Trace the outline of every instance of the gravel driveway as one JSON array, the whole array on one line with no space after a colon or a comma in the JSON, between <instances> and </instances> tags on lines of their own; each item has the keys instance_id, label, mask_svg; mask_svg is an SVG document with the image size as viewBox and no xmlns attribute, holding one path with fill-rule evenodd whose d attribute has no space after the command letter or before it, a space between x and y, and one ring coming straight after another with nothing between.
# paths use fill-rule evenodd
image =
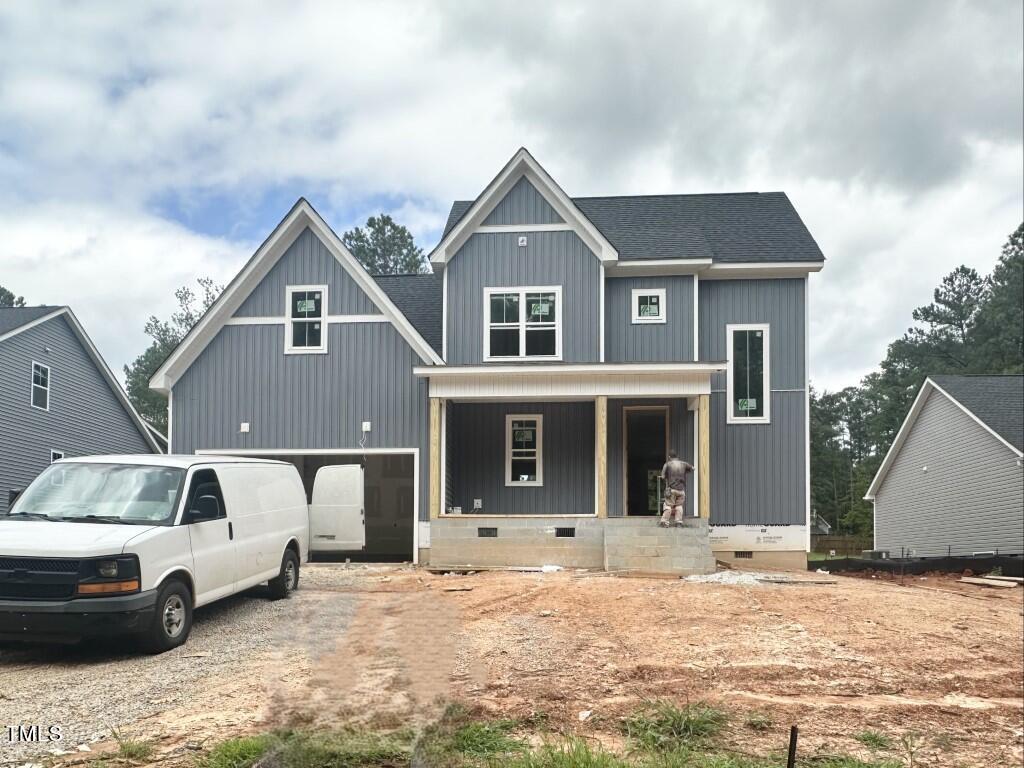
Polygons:
<instances>
[{"instance_id":1,"label":"gravel driveway","mask_svg":"<svg viewBox=\"0 0 1024 768\"><path fill-rule=\"evenodd\" d=\"M275 665L295 658L312 659L335 648L336 640L346 632L360 598L358 586L375 569L314 566L304 569L300 591L289 600L269 601L265 588L257 588L196 610L191 638L184 646L158 656L143 655L128 642L103 640L73 647L0 645L0 766L18 765L56 749L70 750L110 736L111 728L130 724L158 713L198 703L197 692L221 681L252 675L258 664L272 659ZM57 743L20 743L10 737L9 726L36 725L61 725L64 740Z\"/></svg>"}]
</instances>

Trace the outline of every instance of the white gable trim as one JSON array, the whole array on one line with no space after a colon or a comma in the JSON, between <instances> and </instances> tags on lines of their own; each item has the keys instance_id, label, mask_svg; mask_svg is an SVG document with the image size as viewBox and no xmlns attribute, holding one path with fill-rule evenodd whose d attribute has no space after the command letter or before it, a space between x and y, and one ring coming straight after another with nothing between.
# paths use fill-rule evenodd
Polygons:
<instances>
[{"instance_id":1,"label":"white gable trim","mask_svg":"<svg viewBox=\"0 0 1024 768\"><path fill-rule=\"evenodd\" d=\"M876 494L895 460L925 404L928 396L933 391L938 392L959 408L987 432L1012 451L1016 456L1020 457L1024 454L992 429L961 403L939 386L932 379L927 378L916 398L895 439L885 457L865 495L864 500L874 501Z\"/></svg>"},{"instance_id":2,"label":"white gable trim","mask_svg":"<svg viewBox=\"0 0 1024 768\"><path fill-rule=\"evenodd\" d=\"M126 411L145 440L156 453L164 453L162 447L155 441L148 425L137 412L118 381L70 308L65 306L10 331L0 336L0 341L4 341L30 329L61 316L65 317L72 330L106 382Z\"/></svg>"},{"instance_id":3,"label":"white gable trim","mask_svg":"<svg viewBox=\"0 0 1024 768\"><path fill-rule=\"evenodd\" d=\"M334 257L425 363L429 365L442 363L441 359L344 245L340 239L305 199L300 199L235 277L216 301L150 379L150 388L166 393L212 340L298 237L307 227L321 240Z\"/></svg>"},{"instance_id":4,"label":"white gable trim","mask_svg":"<svg viewBox=\"0 0 1024 768\"><path fill-rule=\"evenodd\" d=\"M528 180L566 223L559 228L571 227L602 263L618 261L618 252L525 148L521 148L511 159L478 197L466 213L430 254L429 259L432 264L445 265L473 233L480 230L484 220L520 179L525 176ZM531 229L538 231L538 225L532 225ZM483 231L496 231L490 226ZM516 227L515 231L521 231L525 227Z\"/></svg>"}]
</instances>

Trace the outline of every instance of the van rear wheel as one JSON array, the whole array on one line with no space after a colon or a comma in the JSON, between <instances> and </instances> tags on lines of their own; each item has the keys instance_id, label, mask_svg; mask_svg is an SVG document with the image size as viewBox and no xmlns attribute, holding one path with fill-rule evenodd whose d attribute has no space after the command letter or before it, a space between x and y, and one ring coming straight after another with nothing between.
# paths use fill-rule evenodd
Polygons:
<instances>
[{"instance_id":1,"label":"van rear wheel","mask_svg":"<svg viewBox=\"0 0 1024 768\"><path fill-rule=\"evenodd\" d=\"M298 587L299 581L299 559L292 549L287 549L283 556L279 575L268 582L270 597L275 600L289 597Z\"/></svg>"},{"instance_id":2,"label":"van rear wheel","mask_svg":"<svg viewBox=\"0 0 1024 768\"><path fill-rule=\"evenodd\" d=\"M166 582L159 590L155 607L155 613L150 628L141 635L142 648L151 653L161 653L185 643L190 633L192 624L192 600L188 588L180 581L173 579Z\"/></svg>"}]
</instances>

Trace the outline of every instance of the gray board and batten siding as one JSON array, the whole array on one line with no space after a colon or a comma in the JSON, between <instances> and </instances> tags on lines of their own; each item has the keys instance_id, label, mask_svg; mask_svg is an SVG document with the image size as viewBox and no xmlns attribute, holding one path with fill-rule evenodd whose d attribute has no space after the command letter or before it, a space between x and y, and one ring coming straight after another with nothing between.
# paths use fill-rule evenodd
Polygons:
<instances>
[{"instance_id":1,"label":"gray board and batten siding","mask_svg":"<svg viewBox=\"0 0 1024 768\"><path fill-rule=\"evenodd\" d=\"M491 211L483 221L484 226L507 225L557 224L565 222L562 218L524 175L515 184L505 196Z\"/></svg>"},{"instance_id":2,"label":"gray board and batten siding","mask_svg":"<svg viewBox=\"0 0 1024 768\"><path fill-rule=\"evenodd\" d=\"M530 286L562 286L562 363L598 362L600 358L600 304L598 300L602 270L598 259L573 231L524 232L528 245L519 247L517 233L474 233L445 268L448 272L447 365L479 365L483 360L484 304L484 288Z\"/></svg>"},{"instance_id":3,"label":"gray board and batten siding","mask_svg":"<svg viewBox=\"0 0 1024 768\"><path fill-rule=\"evenodd\" d=\"M50 451L61 451L67 459L82 455L153 453L153 449L111 385L64 316L57 316L0 342L0 515L7 512L9 490L25 488L50 462ZM49 410L33 408L31 402L32 361L49 367Z\"/></svg>"},{"instance_id":4,"label":"gray board and batten siding","mask_svg":"<svg viewBox=\"0 0 1024 768\"><path fill-rule=\"evenodd\" d=\"M769 325L769 364L771 397L770 424L728 424L726 417L726 374L712 375L711 423L712 508L710 522L717 525L806 525L807 504L806 459L805 278L758 280L699 280L699 356L701 360L726 360L728 356L726 329L727 324L765 323Z\"/></svg>"},{"instance_id":5,"label":"gray board and batten siding","mask_svg":"<svg viewBox=\"0 0 1024 768\"><path fill-rule=\"evenodd\" d=\"M608 278L605 287L605 361L610 363L629 362L685 362L694 360L694 296L692 275L671 275L659 277ZM645 288L653 289L662 288L666 290L665 323L633 323L632 291Z\"/></svg>"},{"instance_id":6,"label":"gray board and batten siding","mask_svg":"<svg viewBox=\"0 0 1024 768\"><path fill-rule=\"evenodd\" d=\"M1021 467L1014 452L939 391L932 390L875 495L875 548L888 550L896 557L904 550L920 557L971 554L975 552L992 551L1009 554L1024 552L1024 486Z\"/></svg>"}]
</instances>

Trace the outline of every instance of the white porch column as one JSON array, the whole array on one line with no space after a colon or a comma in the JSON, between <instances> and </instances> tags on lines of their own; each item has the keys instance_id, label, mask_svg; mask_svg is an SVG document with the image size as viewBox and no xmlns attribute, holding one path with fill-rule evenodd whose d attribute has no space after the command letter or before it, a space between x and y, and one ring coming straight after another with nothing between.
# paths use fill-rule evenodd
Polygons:
<instances>
[{"instance_id":1,"label":"white porch column","mask_svg":"<svg viewBox=\"0 0 1024 768\"><path fill-rule=\"evenodd\" d=\"M595 445L596 507L595 511L598 518L607 518L607 396L596 396L595 401Z\"/></svg>"}]
</instances>

